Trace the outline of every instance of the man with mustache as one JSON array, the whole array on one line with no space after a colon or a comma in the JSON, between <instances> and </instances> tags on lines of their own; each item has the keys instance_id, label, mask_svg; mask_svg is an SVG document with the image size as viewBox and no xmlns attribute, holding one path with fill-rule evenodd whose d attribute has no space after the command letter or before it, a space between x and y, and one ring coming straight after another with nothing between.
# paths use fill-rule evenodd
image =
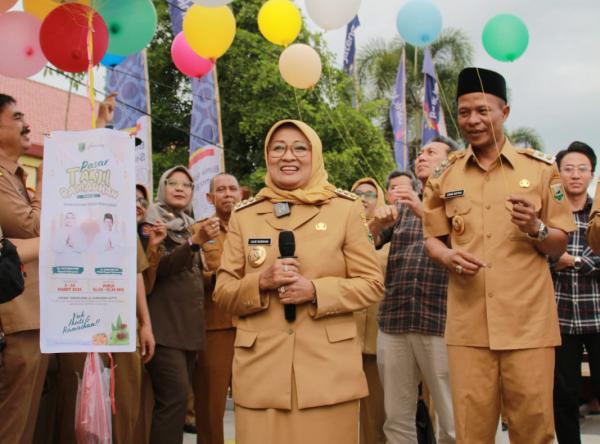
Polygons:
<instances>
[{"instance_id":1,"label":"man with mustache","mask_svg":"<svg viewBox=\"0 0 600 444\"><path fill-rule=\"evenodd\" d=\"M0 350L0 433L3 441L20 444L32 442L37 413L48 364L48 355L42 355L39 346L39 308L38 263L37 259L26 266L25 292L21 296L8 303L0 305L0 337L4 336L5 346ZM7 238L28 239L39 237L40 227L42 169L38 168L36 191L31 199L28 195L26 188L27 173L17 160L31 147L30 128L15 99L5 94L0 94L0 227Z\"/></svg>"},{"instance_id":2,"label":"man with mustache","mask_svg":"<svg viewBox=\"0 0 600 444\"><path fill-rule=\"evenodd\" d=\"M568 233L575 230L572 214L565 199L560 176L551 156L529 149L516 149L505 136L504 124L510 113L505 79L499 73L479 68L466 68L459 75L457 93L458 125L469 146L451 161L435 170L424 190L424 233L428 255L450 271L445 339L447 344L457 443L492 443L498 424L501 405L508 418L510 441L515 444L548 444L554 441L553 394L554 347L560 344L560 332L552 281L546 257L559 258L567 247Z\"/></svg>"}]
</instances>

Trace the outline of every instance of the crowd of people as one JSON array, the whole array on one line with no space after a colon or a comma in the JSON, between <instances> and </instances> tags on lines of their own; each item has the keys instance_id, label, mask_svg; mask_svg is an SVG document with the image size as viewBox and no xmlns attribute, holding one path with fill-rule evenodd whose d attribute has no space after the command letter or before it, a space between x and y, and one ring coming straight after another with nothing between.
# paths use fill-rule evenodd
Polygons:
<instances>
[{"instance_id":1,"label":"crowd of people","mask_svg":"<svg viewBox=\"0 0 600 444\"><path fill-rule=\"evenodd\" d=\"M600 195L588 196L597 163L593 148L575 141L554 158L529 148L514 147L502 131L510 113L504 77L492 71L468 67L458 76L457 121L467 148L442 135L430 140L419 151L412 171L391 170L383 189L375 178L360 178L348 192L329 183L319 135L303 121L285 120L273 124L265 139L266 187L245 200L236 177L224 172L211 178L207 199L215 206L214 216L197 221L192 215L193 177L185 166L170 167L160 178L156 196L140 184L136 190L138 233L136 296L139 344L136 353L115 353L116 413L113 418L114 443L181 444L187 415L194 415L198 443L224 444L223 422L227 397L232 393L237 444L400 444L424 442L416 421L421 395L426 393L438 443L493 443L502 422L507 425L511 443L580 443L581 366L585 348L590 366L593 396L600 397ZM30 129L14 98L0 95L0 254L14 244L24 265L24 293L0 305L0 443L75 443L76 374L82 372L86 354L41 354L39 346L39 315L38 260L42 182L41 169L34 193L27 193L25 170L17 162L30 146ZM65 215L65 228L55 247L62 251L78 243ZM98 107L100 126L110 123L115 103L112 95ZM107 214L106 225L112 227L115 215Z\"/></svg>"}]
</instances>

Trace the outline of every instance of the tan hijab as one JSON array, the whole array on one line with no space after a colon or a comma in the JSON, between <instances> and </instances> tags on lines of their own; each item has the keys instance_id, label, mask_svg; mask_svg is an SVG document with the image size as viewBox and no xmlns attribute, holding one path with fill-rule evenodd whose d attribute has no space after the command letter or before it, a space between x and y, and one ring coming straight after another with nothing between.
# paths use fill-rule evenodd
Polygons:
<instances>
[{"instance_id":1,"label":"tan hijab","mask_svg":"<svg viewBox=\"0 0 600 444\"><path fill-rule=\"evenodd\" d=\"M383 189L379 185L376 180L370 177L366 177L358 180L352 185L351 191L353 192L362 184L369 184L375 187L377 195L377 199L376 208L378 208L385 205L385 199Z\"/></svg>"},{"instance_id":2,"label":"tan hijab","mask_svg":"<svg viewBox=\"0 0 600 444\"><path fill-rule=\"evenodd\" d=\"M327 181L328 176L325 170L322 153L322 143L319 137L311 127L301 121L291 120L282 120L273 125L269 131L266 138L264 147L265 163L268 155L268 147L273 135L278 128L285 124L292 124L298 128L310 142L312 149L312 168L310 180L305 188L299 188L292 190L285 190L278 187L273 181L268 170L265 179L266 187L261 190L256 197L263 197L275 202L286 202L298 204L319 204L327 201L336 196L335 187Z\"/></svg>"}]
</instances>

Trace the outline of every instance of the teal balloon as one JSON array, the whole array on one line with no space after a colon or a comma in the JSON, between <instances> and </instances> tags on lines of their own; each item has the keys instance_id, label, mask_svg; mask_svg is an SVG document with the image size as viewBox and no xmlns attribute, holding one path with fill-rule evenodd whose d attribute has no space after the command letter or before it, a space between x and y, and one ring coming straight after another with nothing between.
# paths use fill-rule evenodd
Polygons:
<instances>
[{"instance_id":1,"label":"teal balloon","mask_svg":"<svg viewBox=\"0 0 600 444\"><path fill-rule=\"evenodd\" d=\"M488 21L483 31L482 38L483 46L490 56L497 60L505 62L512 62L519 58L526 51L529 41L529 33L526 24L517 16L510 14L501 14L494 17Z\"/></svg>"},{"instance_id":2,"label":"teal balloon","mask_svg":"<svg viewBox=\"0 0 600 444\"><path fill-rule=\"evenodd\" d=\"M128 56L136 53L144 49L151 41L155 33L157 25L157 15L156 10L151 0L103 0L99 2L98 11L105 21L109 32L109 42L108 53L115 55Z\"/></svg>"},{"instance_id":3,"label":"teal balloon","mask_svg":"<svg viewBox=\"0 0 600 444\"><path fill-rule=\"evenodd\" d=\"M100 64L109 68L113 68L115 67L124 61L127 57L128 56L122 56L106 53L100 62Z\"/></svg>"},{"instance_id":4,"label":"teal balloon","mask_svg":"<svg viewBox=\"0 0 600 444\"><path fill-rule=\"evenodd\" d=\"M427 46L433 42L439 34L442 28L442 16L440 11L436 5L429 0L411 0L398 11L396 23L398 31L403 39L412 45L420 47Z\"/></svg>"}]
</instances>

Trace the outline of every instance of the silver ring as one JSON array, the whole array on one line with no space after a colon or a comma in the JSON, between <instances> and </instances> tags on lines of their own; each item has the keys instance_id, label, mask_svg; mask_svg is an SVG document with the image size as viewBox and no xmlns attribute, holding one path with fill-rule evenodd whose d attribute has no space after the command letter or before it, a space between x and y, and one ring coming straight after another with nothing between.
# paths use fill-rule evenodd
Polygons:
<instances>
[{"instance_id":1,"label":"silver ring","mask_svg":"<svg viewBox=\"0 0 600 444\"><path fill-rule=\"evenodd\" d=\"M456 273L458 274L462 274L463 272L463 267L461 265L457 265L455 268Z\"/></svg>"},{"instance_id":2,"label":"silver ring","mask_svg":"<svg viewBox=\"0 0 600 444\"><path fill-rule=\"evenodd\" d=\"M279 294L284 294L286 292L286 288L284 284L282 287L281 285L278 289Z\"/></svg>"},{"instance_id":3,"label":"silver ring","mask_svg":"<svg viewBox=\"0 0 600 444\"><path fill-rule=\"evenodd\" d=\"M288 272L288 269L287 264L284 264L283 266L283 270L284 272Z\"/></svg>"}]
</instances>

